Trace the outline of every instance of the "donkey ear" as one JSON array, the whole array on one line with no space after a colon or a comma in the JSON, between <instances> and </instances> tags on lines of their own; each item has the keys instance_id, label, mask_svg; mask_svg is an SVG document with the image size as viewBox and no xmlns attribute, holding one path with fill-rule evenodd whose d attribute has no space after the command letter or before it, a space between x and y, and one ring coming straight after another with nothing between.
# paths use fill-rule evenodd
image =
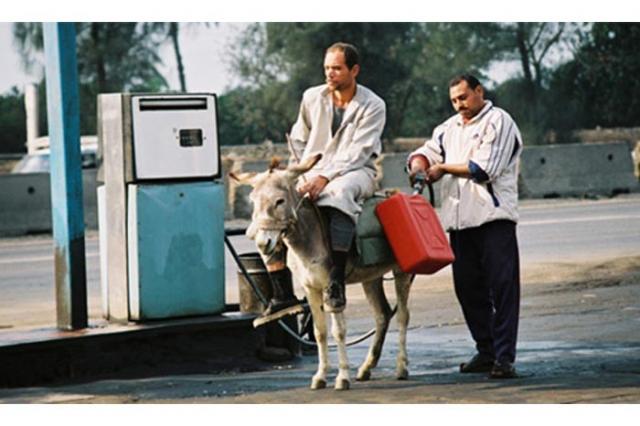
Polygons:
<instances>
[{"instance_id":1,"label":"donkey ear","mask_svg":"<svg viewBox=\"0 0 640 426\"><path fill-rule=\"evenodd\" d=\"M321 152L303 160L299 163L290 165L287 169L288 174L295 178L306 172L315 166L322 157Z\"/></svg>"},{"instance_id":2,"label":"donkey ear","mask_svg":"<svg viewBox=\"0 0 640 426\"><path fill-rule=\"evenodd\" d=\"M229 172L229 177L231 178L240 184L243 184L253 186L255 185L254 179L257 174L256 172L251 172L236 174L232 172Z\"/></svg>"}]
</instances>

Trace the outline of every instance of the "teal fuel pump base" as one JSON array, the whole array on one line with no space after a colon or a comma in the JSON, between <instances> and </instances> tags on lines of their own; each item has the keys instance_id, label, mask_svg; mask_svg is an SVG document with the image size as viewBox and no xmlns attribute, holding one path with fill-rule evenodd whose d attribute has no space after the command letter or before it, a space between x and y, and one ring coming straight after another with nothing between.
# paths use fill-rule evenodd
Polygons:
<instances>
[{"instance_id":1,"label":"teal fuel pump base","mask_svg":"<svg viewBox=\"0 0 640 426\"><path fill-rule=\"evenodd\" d=\"M215 314L223 312L225 305L224 236L224 194L223 185L212 182L194 182L170 184L129 184L128 189L129 209L128 207L129 307L130 320L147 320L186 316Z\"/></svg>"}]
</instances>

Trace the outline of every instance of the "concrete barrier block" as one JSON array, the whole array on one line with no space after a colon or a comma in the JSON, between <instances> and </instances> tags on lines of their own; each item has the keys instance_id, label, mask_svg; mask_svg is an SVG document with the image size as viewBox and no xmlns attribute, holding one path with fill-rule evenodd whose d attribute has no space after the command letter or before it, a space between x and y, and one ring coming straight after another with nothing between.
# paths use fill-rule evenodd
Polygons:
<instances>
[{"instance_id":1,"label":"concrete barrier block","mask_svg":"<svg viewBox=\"0 0 640 426\"><path fill-rule=\"evenodd\" d=\"M636 192L640 190L638 183L633 177L633 166L628 143L624 142L612 143L573 144L525 147L521 160L522 196L529 198L536 198L556 196L582 196L592 194L611 196L617 193Z\"/></svg>"},{"instance_id":2,"label":"concrete barrier block","mask_svg":"<svg viewBox=\"0 0 640 426\"><path fill-rule=\"evenodd\" d=\"M4 189L0 195L0 236L7 236L22 235L30 233L52 232L50 185L49 173L34 173L32 174L10 174L0 176L0 187ZM83 199L85 227L89 229L98 229L97 213L96 170L83 170Z\"/></svg>"},{"instance_id":3,"label":"concrete barrier block","mask_svg":"<svg viewBox=\"0 0 640 426\"><path fill-rule=\"evenodd\" d=\"M635 147L636 161L632 160L632 145L626 142L612 143L569 144L525 147L521 159L519 189L521 198L538 198L560 196L610 195L625 192L640 192L640 184L634 174L634 167L639 167L640 143ZM19 235L37 232L51 232L51 208L49 174L10 174L0 176L0 186L3 190L0 194L0 236ZM249 219L253 210L248 196L252 188L229 181L228 172L263 172L271 161L229 155L222 158L222 177L227 197L225 208L225 219ZM404 169L408 152L385 153L382 160L383 176L381 184L382 188L396 188L407 193L411 192ZM88 229L97 229L96 170L83 170L85 224ZM439 183L434 186L436 206L440 205Z\"/></svg>"}]
</instances>

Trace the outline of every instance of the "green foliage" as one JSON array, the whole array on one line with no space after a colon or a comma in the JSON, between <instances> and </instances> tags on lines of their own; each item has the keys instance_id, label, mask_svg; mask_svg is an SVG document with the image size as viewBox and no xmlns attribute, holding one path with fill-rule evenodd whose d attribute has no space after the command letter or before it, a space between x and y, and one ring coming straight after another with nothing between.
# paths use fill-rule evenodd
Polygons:
<instances>
[{"instance_id":1,"label":"green foliage","mask_svg":"<svg viewBox=\"0 0 640 426\"><path fill-rule=\"evenodd\" d=\"M515 118L527 144L572 141L571 131L578 128L601 126L632 126L640 124L640 57L636 53L640 38L640 24L610 23L528 23L273 23L251 25L236 44L233 66L245 83L224 97L221 127L233 143L258 142L265 139L281 140L295 119L301 95L306 88L323 82L322 64L325 48L337 40L354 43L361 52L362 68L358 81L377 92L387 102L387 122L385 137L410 136L427 136L434 126L452 114L448 96L447 82L454 74L471 71L487 83L486 69L496 60L519 61L521 73L495 88L488 96Z\"/></svg>"},{"instance_id":2,"label":"green foliage","mask_svg":"<svg viewBox=\"0 0 640 426\"><path fill-rule=\"evenodd\" d=\"M24 99L23 93L19 92L17 88L13 87L8 93L0 96L0 153L5 153L26 152L25 142L26 138Z\"/></svg>"},{"instance_id":3,"label":"green foliage","mask_svg":"<svg viewBox=\"0 0 640 426\"><path fill-rule=\"evenodd\" d=\"M577 84L583 88L588 105L586 113L588 123L593 126L601 126L605 127L638 125L640 121L640 66L640 57L638 53L638 46L640 42L640 23L598 23L594 25L590 40L579 53L576 60L580 65L576 78Z\"/></svg>"},{"instance_id":4,"label":"green foliage","mask_svg":"<svg viewBox=\"0 0 640 426\"><path fill-rule=\"evenodd\" d=\"M167 83L155 66L163 63L157 53L161 43L146 26L136 23L78 23L77 28L78 58L78 69L80 82L81 112L81 133L86 134L96 134L96 96L101 93L126 92L156 92L168 89Z\"/></svg>"},{"instance_id":5,"label":"green foliage","mask_svg":"<svg viewBox=\"0 0 640 426\"><path fill-rule=\"evenodd\" d=\"M566 103L557 101L549 87L555 75L555 68L561 56L566 56L570 47L578 41L578 36L587 26L575 23L519 22L499 24L502 30L501 41L506 48L506 59L519 61L522 74L506 81L495 89L496 104L509 112L516 119L526 144L540 144L548 141L551 122L560 115L567 112ZM558 136L564 141L568 141L568 131Z\"/></svg>"},{"instance_id":6,"label":"green foliage","mask_svg":"<svg viewBox=\"0 0 640 426\"><path fill-rule=\"evenodd\" d=\"M581 128L610 127L631 127L640 125L640 81L637 77L640 73L640 58L637 54L637 47L640 42L640 23L595 23L589 33L583 35L582 40L576 51L574 59L560 66L555 70L551 79L549 92L544 106L549 115L547 126L557 131L562 138L569 140L570 130Z\"/></svg>"},{"instance_id":7,"label":"green foliage","mask_svg":"<svg viewBox=\"0 0 640 426\"><path fill-rule=\"evenodd\" d=\"M276 118L280 109L262 109L251 107L258 102L270 102L264 98L278 95L278 91L268 91L243 88L237 88L219 97L219 130L221 143L225 145L231 145L259 143L267 139L280 142L284 140L284 133L277 133L277 129L269 125L270 121L281 120L283 118ZM272 103L278 102L275 98Z\"/></svg>"},{"instance_id":8,"label":"green foliage","mask_svg":"<svg viewBox=\"0 0 640 426\"><path fill-rule=\"evenodd\" d=\"M259 143L266 139L282 141L296 118L303 90L324 81L322 65L325 49L335 41L347 41L357 46L361 55L361 71L357 81L373 89L387 103L387 123L384 137L428 136L433 128L453 113L448 97L447 81L454 75L471 71L488 84L487 71L496 60L519 61L521 72L486 94L514 117L527 144L544 143L552 129L558 137L554 141L571 141L571 130L589 127L640 126L640 60L636 47L640 44L640 23L363 23L255 23L246 29L232 47L232 68L243 83L219 98L219 122L222 144ZM157 53L161 44L171 39L179 65L180 51L177 42L178 27L177 23L77 23L77 33L81 112L81 133L95 134L96 94L112 92L155 92L168 90L168 84L157 69L161 61ZM3 137L0 150L24 149L24 107L21 93L15 90L0 97L0 127ZM38 23L14 23L14 38L25 68L34 69L42 55L42 28ZM44 81L40 86L40 111L46 111ZM46 133L46 114L41 113L40 133Z\"/></svg>"},{"instance_id":9,"label":"green foliage","mask_svg":"<svg viewBox=\"0 0 640 426\"><path fill-rule=\"evenodd\" d=\"M578 75L582 73L583 68L578 61L573 60L558 67L553 74L550 84L550 88L547 94L547 100L545 103L545 108L548 112L549 116L547 127L553 129L558 135L560 141L564 141L571 142L571 131L575 129L591 127L589 116L590 103L589 98L589 90L581 84Z\"/></svg>"},{"instance_id":10,"label":"green foliage","mask_svg":"<svg viewBox=\"0 0 640 426\"><path fill-rule=\"evenodd\" d=\"M427 133L437 124L452 113L448 100L447 81L456 73L473 71L481 75L491 60L500 56L504 47L499 43L500 37L493 37L501 30L494 24L395 23L340 23L278 23L254 24L247 29L237 42L233 64L234 69L244 80L243 88L227 95L233 99L225 103L242 109L232 114L234 118L250 125L242 139L258 142L266 138L281 140L295 120L302 93L308 87L320 84L324 81L322 65L326 48L337 41L345 41L353 44L360 50L362 68L357 81L373 90L387 102L387 122L385 134L387 138ZM221 129L229 125L224 111L221 115Z\"/></svg>"},{"instance_id":11,"label":"green foliage","mask_svg":"<svg viewBox=\"0 0 640 426\"><path fill-rule=\"evenodd\" d=\"M167 83L156 67L162 63L157 51L166 38L159 37L155 29L147 25L136 23L93 23L85 22L76 24L77 54L79 80L80 112L80 126L82 134L96 134L96 96L101 93L124 92L156 92L169 89ZM16 43L24 64L32 67L43 48L41 23L16 23L13 30ZM46 98L41 90L41 103Z\"/></svg>"}]
</instances>

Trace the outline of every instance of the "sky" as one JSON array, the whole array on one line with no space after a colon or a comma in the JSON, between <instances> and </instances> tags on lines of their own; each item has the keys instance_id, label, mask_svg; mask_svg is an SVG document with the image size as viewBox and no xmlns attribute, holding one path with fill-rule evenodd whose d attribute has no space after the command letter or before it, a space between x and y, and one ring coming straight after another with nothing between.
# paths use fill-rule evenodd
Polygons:
<instances>
[{"instance_id":1,"label":"sky","mask_svg":"<svg viewBox=\"0 0 640 426\"><path fill-rule=\"evenodd\" d=\"M474 0L457 0L454 6L441 3L416 5L415 0L399 0L373 5L370 0L354 0L338 3L311 3L302 8L300 0L235 0L231 2L203 2L196 0L182 0L170 3L156 2L152 11L143 2L133 3L129 0L109 0L109 8L95 8L94 3L83 0L65 0L61 8L58 3L47 0L22 0L3 7L3 19L10 21L139 21L180 22L217 21L218 25L202 26L185 26L181 31L181 39L188 91L223 93L234 82L226 58L226 46L247 25L240 22L271 21L444 21L450 22L481 21L576 21L580 22L599 21L640 21L640 3L626 0L608 0L606 4L583 0L580 8L552 0L539 0L527 3L515 3L511 0L483 0L482 7ZM14 85L22 90L26 83L39 80L39 76L25 74L12 44L11 22L0 22L0 94L5 93ZM169 42L160 53L166 65L161 69L172 89L180 88L174 58ZM519 72L519 64L513 63L496 63L489 71L490 78L497 84Z\"/></svg>"},{"instance_id":2,"label":"sky","mask_svg":"<svg viewBox=\"0 0 640 426\"><path fill-rule=\"evenodd\" d=\"M193 92L203 92L224 93L225 88L233 82L232 75L229 71L226 50L226 46L246 27L246 23L220 23L216 25L181 25L180 40L187 82L187 90ZM2 22L0 28L0 94L5 93L15 85L23 92L24 85L33 82L39 82L43 70L36 70L32 75L26 74L20 63L20 59L13 45L12 24ZM165 65L160 69L172 89L179 89L179 82L175 58L171 45L167 42L161 50L161 56Z\"/></svg>"},{"instance_id":3,"label":"sky","mask_svg":"<svg viewBox=\"0 0 640 426\"><path fill-rule=\"evenodd\" d=\"M221 94L235 82L233 75L230 71L227 52L228 48L243 29L247 27L247 23L223 23L207 25L187 24L181 24L180 40L188 92L211 92ZM0 60L0 94L6 93L15 85L23 92L25 84L39 81L43 71L41 67L33 70L31 74L27 74L21 65L19 56L13 44L12 23L0 23L0 50L2 54ZM160 51L164 64L160 69L172 89L179 90L179 82L174 52L168 41ZM497 82L503 81L518 71L518 64L510 63L501 63L493 66L490 70L490 77ZM318 70L318 78L321 79L321 70Z\"/></svg>"},{"instance_id":4,"label":"sky","mask_svg":"<svg viewBox=\"0 0 640 426\"><path fill-rule=\"evenodd\" d=\"M22 87L31 80L29 76L25 75L21 68L18 55L15 51L12 44L11 23L0 23L0 52L2 52L0 59L0 94L5 93L14 85Z\"/></svg>"}]
</instances>

